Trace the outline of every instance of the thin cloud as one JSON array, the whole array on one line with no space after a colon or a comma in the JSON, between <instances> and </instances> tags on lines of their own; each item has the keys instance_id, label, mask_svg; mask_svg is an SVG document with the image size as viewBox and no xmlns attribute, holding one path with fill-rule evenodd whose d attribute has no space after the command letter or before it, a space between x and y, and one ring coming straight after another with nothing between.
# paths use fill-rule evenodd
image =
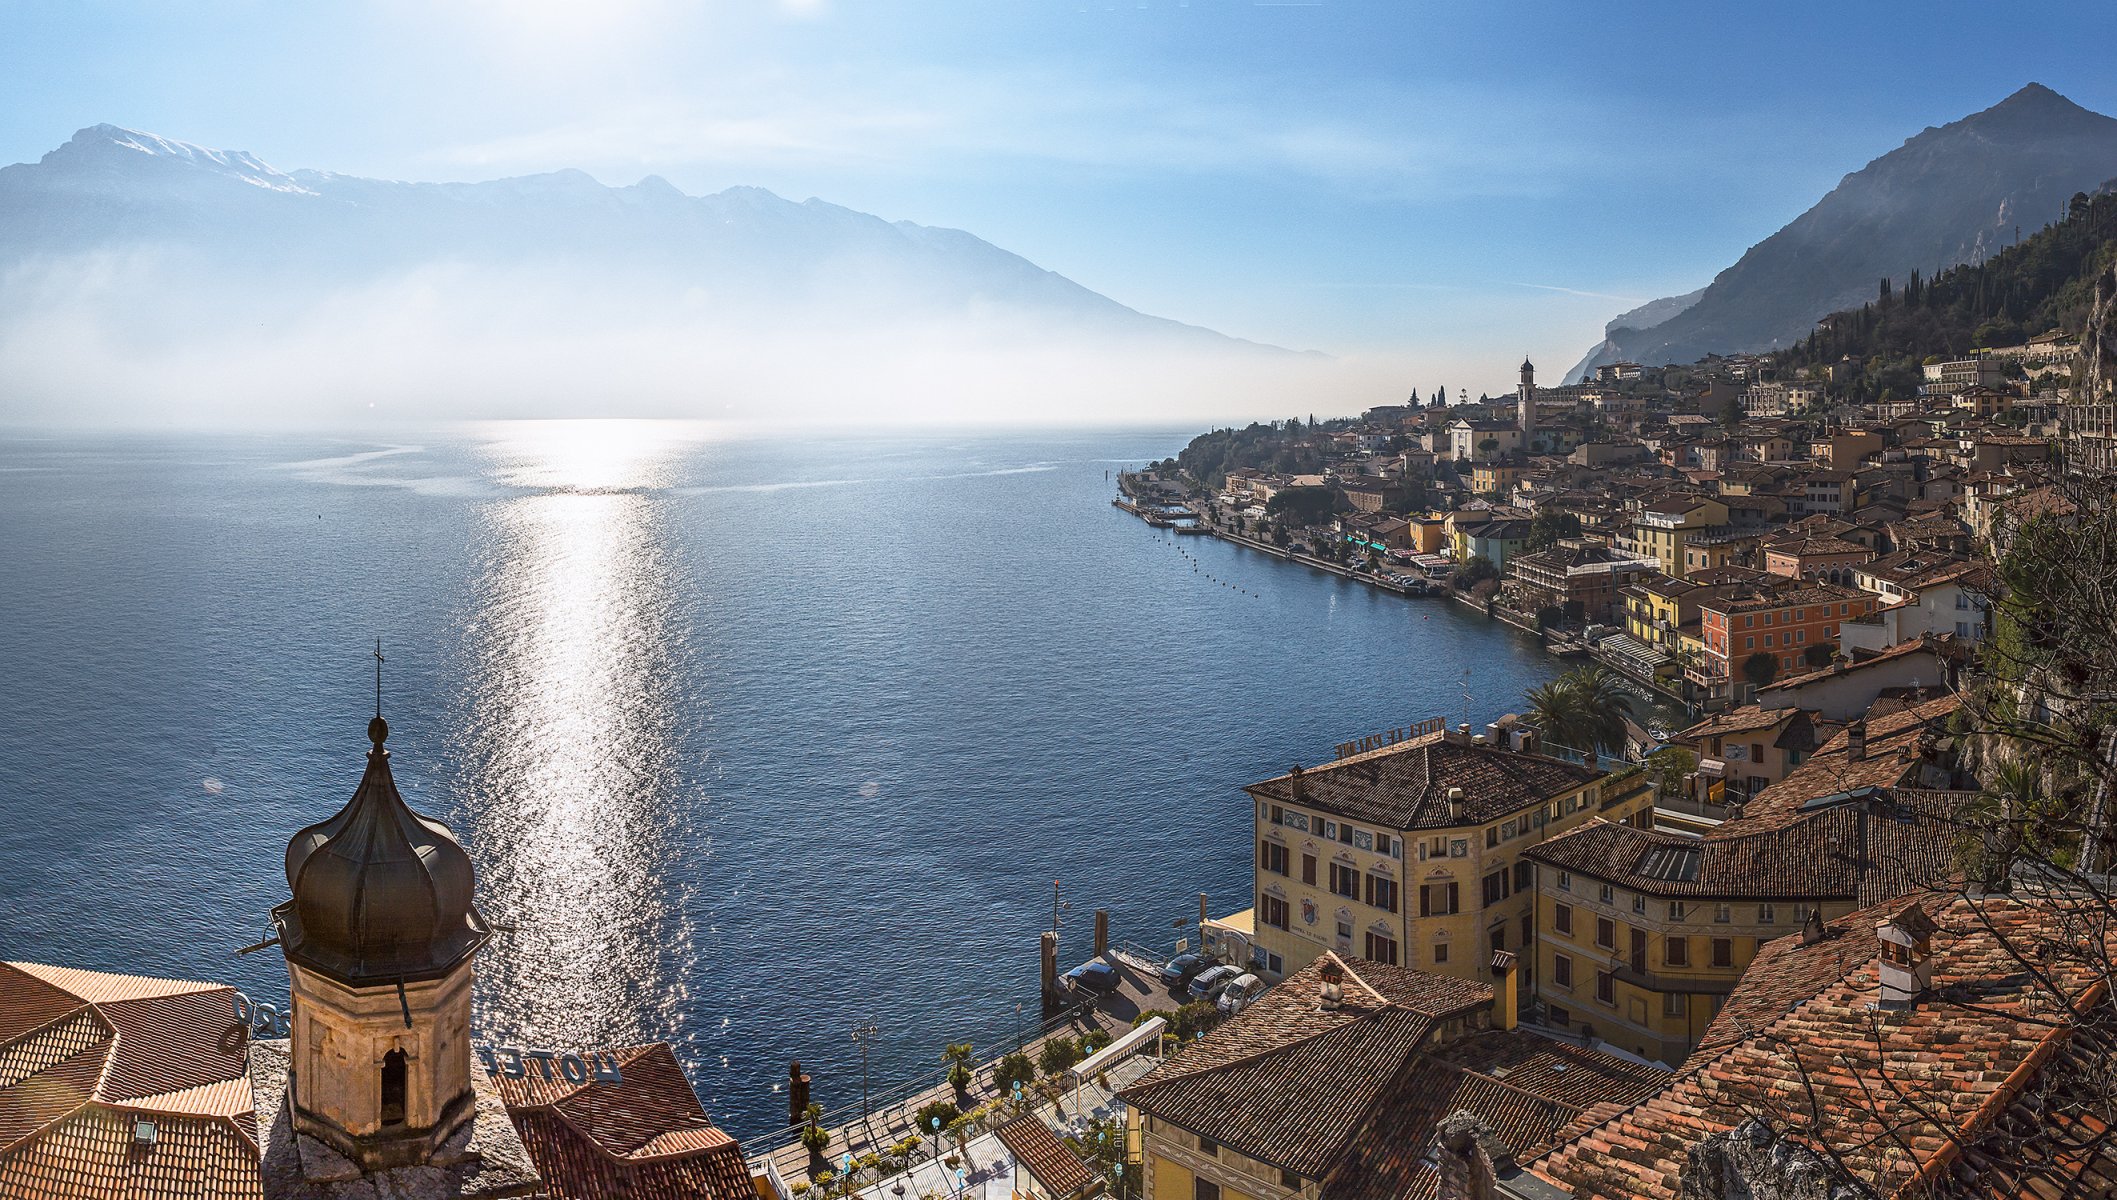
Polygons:
<instances>
[{"instance_id":1,"label":"thin cloud","mask_svg":"<svg viewBox=\"0 0 2117 1200\"><path fill-rule=\"evenodd\" d=\"M1606 300L1637 306L1648 302L1649 298L1627 296L1555 285L1515 281L1510 281L1510 286L1534 289L1587 298Z\"/></svg>"},{"instance_id":2,"label":"thin cloud","mask_svg":"<svg viewBox=\"0 0 2117 1200\"><path fill-rule=\"evenodd\" d=\"M1456 194L1543 194L1577 182L1596 162L1550 128L1552 115L1502 97L1380 95L1354 87L1293 113L1237 91L1180 90L1017 67L1001 75L922 69L841 80L827 90L811 75L770 70L714 80L706 93L675 101L615 106L554 126L442 149L429 156L438 164L533 172L563 167L659 170L708 165L722 172L762 168L889 169L951 177L1019 171L1024 164L1143 174L1213 174L1317 181L1366 193L1414 195L1437 186ZM1459 119L1474 106L1476 122Z\"/></svg>"}]
</instances>

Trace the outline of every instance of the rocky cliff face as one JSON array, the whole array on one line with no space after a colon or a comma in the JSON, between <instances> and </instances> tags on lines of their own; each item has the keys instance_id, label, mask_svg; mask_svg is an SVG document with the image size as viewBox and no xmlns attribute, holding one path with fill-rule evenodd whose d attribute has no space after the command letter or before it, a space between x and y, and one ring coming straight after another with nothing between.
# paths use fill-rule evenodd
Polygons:
<instances>
[{"instance_id":1,"label":"rocky cliff face","mask_svg":"<svg viewBox=\"0 0 2117 1200\"><path fill-rule=\"evenodd\" d=\"M2117 265L2097 278L2090 316L2081 336L2081 349L2076 371L2076 395L2085 399L2109 396L2117 386Z\"/></svg>"}]
</instances>

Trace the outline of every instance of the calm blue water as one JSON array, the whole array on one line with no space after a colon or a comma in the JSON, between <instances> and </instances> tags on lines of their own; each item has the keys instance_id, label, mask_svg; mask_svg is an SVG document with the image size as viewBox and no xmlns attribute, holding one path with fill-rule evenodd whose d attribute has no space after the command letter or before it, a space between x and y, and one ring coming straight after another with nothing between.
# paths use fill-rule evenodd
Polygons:
<instances>
[{"instance_id":1,"label":"calm blue water","mask_svg":"<svg viewBox=\"0 0 2117 1200\"><path fill-rule=\"evenodd\" d=\"M567 1046L665 1038L677 1042L709 1111L740 1135L783 1124L786 1060L801 1057L826 1105L857 1102L859 1056L846 1031L873 1019L875 1086L930 1070L943 1042L1010 1030L1017 1001L1034 1013L1036 942L1062 880L1066 961L1085 956L1091 909L1111 907L1116 937L1165 948L1203 890L1220 913L1247 906L1251 838L1243 783L1328 758L1335 742L1445 712L1488 719L1553 669L1520 637L1439 602L1407 601L1206 539L1170 539L1109 506L1109 471L1176 451L1185 432L785 440L738 437L695 426L584 422L454 427L375 436L8 437L0 442L0 679L0 956L233 982L262 997L285 996L284 967L273 952L237 959L285 892L280 856L290 833L342 806L360 775L374 638L383 637L395 772L411 803L452 823L477 858L484 911L516 926L481 956L481 1037Z\"/></svg>"}]
</instances>

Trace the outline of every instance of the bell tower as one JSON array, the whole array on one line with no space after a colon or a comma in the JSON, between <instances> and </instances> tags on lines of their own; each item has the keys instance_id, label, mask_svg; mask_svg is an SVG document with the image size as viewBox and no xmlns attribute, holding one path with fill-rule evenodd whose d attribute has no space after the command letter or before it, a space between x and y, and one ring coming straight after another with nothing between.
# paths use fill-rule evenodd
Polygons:
<instances>
[{"instance_id":1,"label":"bell tower","mask_svg":"<svg viewBox=\"0 0 2117 1200\"><path fill-rule=\"evenodd\" d=\"M428 1163L475 1115L470 1034L473 957L491 933L473 903L473 869L467 854L445 825L411 811L395 788L384 743L390 731L379 710L370 726L366 769L351 800L335 816L298 832L287 846L285 867L292 898L273 909L288 967L292 1007L289 1094L293 1125L367 1171Z\"/></svg>"},{"instance_id":2,"label":"bell tower","mask_svg":"<svg viewBox=\"0 0 2117 1200\"><path fill-rule=\"evenodd\" d=\"M1525 453L1530 450L1535 430L1535 388L1533 364L1525 357L1520 369L1518 392L1518 420L1521 436L1521 445Z\"/></svg>"}]
</instances>

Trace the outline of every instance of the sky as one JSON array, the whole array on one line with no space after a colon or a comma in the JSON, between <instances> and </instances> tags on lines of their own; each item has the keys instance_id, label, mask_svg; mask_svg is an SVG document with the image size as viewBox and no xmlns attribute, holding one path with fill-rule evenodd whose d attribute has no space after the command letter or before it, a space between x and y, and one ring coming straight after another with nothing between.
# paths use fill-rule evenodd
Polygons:
<instances>
[{"instance_id":1,"label":"sky","mask_svg":"<svg viewBox=\"0 0 2117 1200\"><path fill-rule=\"evenodd\" d=\"M249 150L271 164L422 181L487 179L575 167L616 185L656 173L695 195L746 184L930 225L960 227L1138 309L1274 345L1386 360L1405 387L1505 391L1524 352L1554 379L1599 339L1602 322L1637 303L1699 287L1851 172L1919 131L1989 106L2033 79L2101 112L2117 112L2117 77L2106 69L2117 7L2100 4L1425 3L1418 0L1126 0L711 0L382 0L348 3L0 3L0 162L34 161L81 127L104 121L212 146Z\"/></svg>"}]
</instances>

